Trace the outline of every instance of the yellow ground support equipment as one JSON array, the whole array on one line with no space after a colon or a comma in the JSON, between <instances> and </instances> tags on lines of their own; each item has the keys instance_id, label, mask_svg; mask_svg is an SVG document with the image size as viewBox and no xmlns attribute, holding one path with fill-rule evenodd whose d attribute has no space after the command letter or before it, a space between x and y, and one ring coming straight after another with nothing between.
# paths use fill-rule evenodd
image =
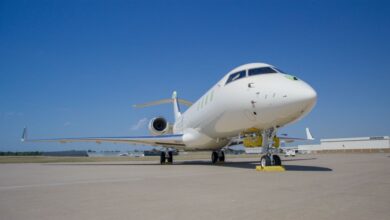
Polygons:
<instances>
[{"instance_id":1,"label":"yellow ground support equipment","mask_svg":"<svg viewBox=\"0 0 390 220\"><path fill-rule=\"evenodd\" d=\"M279 148L280 146L280 138L279 138L275 136L273 139L273 145L275 148Z\"/></svg>"},{"instance_id":2,"label":"yellow ground support equipment","mask_svg":"<svg viewBox=\"0 0 390 220\"><path fill-rule=\"evenodd\" d=\"M262 145L262 137L260 136L250 137L252 136L249 136L245 137L243 141L243 145L248 148L257 147L261 147Z\"/></svg>"}]
</instances>

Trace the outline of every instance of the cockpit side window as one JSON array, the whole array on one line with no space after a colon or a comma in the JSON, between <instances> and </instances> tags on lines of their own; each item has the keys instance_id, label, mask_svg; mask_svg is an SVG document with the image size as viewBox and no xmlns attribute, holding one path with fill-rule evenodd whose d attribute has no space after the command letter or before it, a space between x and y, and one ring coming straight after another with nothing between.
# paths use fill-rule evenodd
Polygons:
<instances>
[{"instance_id":1,"label":"cockpit side window","mask_svg":"<svg viewBox=\"0 0 390 220\"><path fill-rule=\"evenodd\" d=\"M239 79L246 77L246 70L242 70L244 71L241 71L231 74L228 79L226 83L227 84Z\"/></svg>"},{"instance_id":2,"label":"cockpit side window","mask_svg":"<svg viewBox=\"0 0 390 220\"><path fill-rule=\"evenodd\" d=\"M260 68L250 69L248 73L249 76L257 75L262 74L276 73L278 72L273 69L269 67L262 67Z\"/></svg>"}]
</instances>

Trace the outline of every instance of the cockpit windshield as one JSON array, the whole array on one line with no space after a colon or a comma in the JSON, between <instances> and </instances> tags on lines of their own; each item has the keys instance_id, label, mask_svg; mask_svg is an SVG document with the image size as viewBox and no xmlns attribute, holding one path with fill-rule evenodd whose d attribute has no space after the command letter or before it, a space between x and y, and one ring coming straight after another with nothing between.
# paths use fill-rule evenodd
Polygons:
<instances>
[{"instance_id":1,"label":"cockpit windshield","mask_svg":"<svg viewBox=\"0 0 390 220\"><path fill-rule=\"evenodd\" d=\"M249 69L248 74L250 76L262 74L276 73L278 72L270 67L261 67L259 68Z\"/></svg>"},{"instance_id":2,"label":"cockpit windshield","mask_svg":"<svg viewBox=\"0 0 390 220\"><path fill-rule=\"evenodd\" d=\"M260 67L247 70L241 70L241 71L230 74L227 80L225 85L226 85L232 82L245 77L248 76L248 77L250 76L266 74L279 73L284 73L284 72L274 67L266 66L264 67ZM248 70L248 75L247 73Z\"/></svg>"},{"instance_id":3,"label":"cockpit windshield","mask_svg":"<svg viewBox=\"0 0 390 220\"><path fill-rule=\"evenodd\" d=\"M272 68L278 71L278 72L286 74L285 72L278 68L274 67Z\"/></svg>"},{"instance_id":4,"label":"cockpit windshield","mask_svg":"<svg viewBox=\"0 0 390 220\"><path fill-rule=\"evenodd\" d=\"M244 70L242 71L241 71L231 74L228 79L226 83L227 84L234 81L244 77L246 76L246 71Z\"/></svg>"}]
</instances>

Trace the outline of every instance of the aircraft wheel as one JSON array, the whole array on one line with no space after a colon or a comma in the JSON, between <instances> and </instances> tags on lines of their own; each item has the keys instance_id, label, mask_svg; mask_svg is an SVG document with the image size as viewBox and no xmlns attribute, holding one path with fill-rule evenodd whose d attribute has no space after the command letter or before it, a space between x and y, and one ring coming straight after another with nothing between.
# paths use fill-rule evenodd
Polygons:
<instances>
[{"instance_id":1,"label":"aircraft wheel","mask_svg":"<svg viewBox=\"0 0 390 220\"><path fill-rule=\"evenodd\" d=\"M167 162L172 164L173 162L173 152L171 151L169 151L168 154Z\"/></svg>"},{"instance_id":2,"label":"aircraft wheel","mask_svg":"<svg viewBox=\"0 0 390 220\"><path fill-rule=\"evenodd\" d=\"M166 160L166 153L165 152L161 152L160 157L160 164L165 164Z\"/></svg>"},{"instance_id":3,"label":"aircraft wheel","mask_svg":"<svg viewBox=\"0 0 390 220\"><path fill-rule=\"evenodd\" d=\"M225 155L223 151L220 151L220 153L218 159L219 162L225 162Z\"/></svg>"},{"instance_id":4,"label":"aircraft wheel","mask_svg":"<svg viewBox=\"0 0 390 220\"><path fill-rule=\"evenodd\" d=\"M215 151L213 151L211 157L212 164L215 164L218 160L218 153Z\"/></svg>"},{"instance_id":5,"label":"aircraft wheel","mask_svg":"<svg viewBox=\"0 0 390 220\"><path fill-rule=\"evenodd\" d=\"M272 158L273 156L274 165L277 166L281 166L282 164L280 157L277 155L273 155Z\"/></svg>"},{"instance_id":6,"label":"aircraft wheel","mask_svg":"<svg viewBox=\"0 0 390 220\"><path fill-rule=\"evenodd\" d=\"M260 163L262 167L271 166L271 160L269 156L267 155L265 155L261 157L260 162Z\"/></svg>"}]
</instances>

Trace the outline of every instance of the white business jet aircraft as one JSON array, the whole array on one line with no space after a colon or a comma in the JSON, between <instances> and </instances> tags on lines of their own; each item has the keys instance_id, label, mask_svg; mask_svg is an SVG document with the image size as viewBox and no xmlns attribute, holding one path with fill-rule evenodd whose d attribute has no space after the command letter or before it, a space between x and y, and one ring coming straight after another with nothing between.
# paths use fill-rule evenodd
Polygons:
<instances>
[{"instance_id":1,"label":"white business jet aircraft","mask_svg":"<svg viewBox=\"0 0 390 220\"><path fill-rule=\"evenodd\" d=\"M160 163L173 163L173 153L168 149L174 149L188 151L212 151L211 158L212 163L225 162L225 156L222 148L234 145L242 144L246 147L262 147L264 154L260 160L262 166L282 165L280 158L276 153L281 141L288 142L299 140L313 140L310 131L306 129L306 138L294 138L283 136L278 137L276 133L278 129L301 119L311 111L316 103L317 95L314 89L306 83L294 76L288 75L275 67L264 63L250 63L238 67L230 71L200 98L194 103L178 98L174 91L171 99L166 99L134 106L138 107L145 107L167 103L173 103L174 117L174 123L168 123L164 117L156 117L149 122L149 130L153 136L115 137L58 138L54 139L39 139L31 140L27 139L26 127L23 133L22 141L28 141L59 142L63 143L72 142L107 142L137 144L161 146L167 150L161 153ZM181 113L179 103L189 107L185 112Z\"/></svg>"}]
</instances>

